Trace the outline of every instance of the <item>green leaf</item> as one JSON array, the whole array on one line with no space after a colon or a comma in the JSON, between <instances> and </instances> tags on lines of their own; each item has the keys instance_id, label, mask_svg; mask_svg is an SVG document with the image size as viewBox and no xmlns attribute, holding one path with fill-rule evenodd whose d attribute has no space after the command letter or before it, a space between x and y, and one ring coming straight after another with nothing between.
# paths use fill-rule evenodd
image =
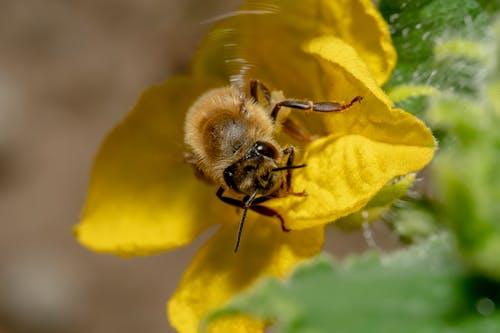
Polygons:
<instances>
[{"instance_id":1,"label":"green leaf","mask_svg":"<svg viewBox=\"0 0 500 333\"><path fill-rule=\"evenodd\" d=\"M475 82L469 78L476 73L477 65L475 58L468 58L466 54L454 63L441 64L434 59L434 49L436 44L448 39L482 36L486 27L500 8L500 1L476 0L412 0L380 0L379 9L390 26L393 41L398 53L398 63L386 87L391 88L403 85L430 85L442 90L450 88L463 92L475 92ZM422 112L426 107L425 99L419 98L412 98L399 103L398 106L415 113Z\"/></svg>"},{"instance_id":2,"label":"green leaf","mask_svg":"<svg viewBox=\"0 0 500 333\"><path fill-rule=\"evenodd\" d=\"M435 56L438 61L449 58L456 57L463 57L476 60L483 63L489 60L487 58L487 53L484 48L481 44L474 41L455 38L457 39L450 39L440 43L438 43L434 49L435 53Z\"/></svg>"},{"instance_id":3,"label":"green leaf","mask_svg":"<svg viewBox=\"0 0 500 333\"><path fill-rule=\"evenodd\" d=\"M500 328L500 312L495 310L494 302L498 300L498 285L485 280L468 278L455 255L453 243L447 235L435 236L429 241L391 255L382 256L373 254L350 259L345 265L340 265L324 254L296 270L284 283L272 278L264 280L253 289L235 298L224 307L210 314L202 324L205 329L209 323L222 317L243 313L258 318L276 322L273 332L284 333L357 332L497 332Z\"/></svg>"},{"instance_id":4,"label":"green leaf","mask_svg":"<svg viewBox=\"0 0 500 333\"><path fill-rule=\"evenodd\" d=\"M477 93L474 97L453 93L444 94L430 98L431 107L428 113L428 120L435 126L448 130L448 139L441 144L442 149L435 160L433 170L441 202L441 219L448 223L456 235L461 252L467 258L470 265L480 273L500 281L500 210L500 175L497 170L500 163L500 135L498 130L500 126L500 84L500 72L498 64L500 53L500 17L491 28L486 31L484 38L474 42L485 55L483 63L476 75Z\"/></svg>"},{"instance_id":5,"label":"green leaf","mask_svg":"<svg viewBox=\"0 0 500 333\"><path fill-rule=\"evenodd\" d=\"M389 98L394 102L400 102L405 100L409 98L421 96L431 96L439 92L437 89L431 86L425 85L401 85L392 88L387 91Z\"/></svg>"},{"instance_id":6,"label":"green leaf","mask_svg":"<svg viewBox=\"0 0 500 333\"><path fill-rule=\"evenodd\" d=\"M399 236L401 241L407 243L417 243L427 239L427 238L445 228L436 221L436 215L431 211L432 207L428 207L429 202L427 202L420 200L407 201L406 203L393 211L389 222L392 228Z\"/></svg>"}]
</instances>

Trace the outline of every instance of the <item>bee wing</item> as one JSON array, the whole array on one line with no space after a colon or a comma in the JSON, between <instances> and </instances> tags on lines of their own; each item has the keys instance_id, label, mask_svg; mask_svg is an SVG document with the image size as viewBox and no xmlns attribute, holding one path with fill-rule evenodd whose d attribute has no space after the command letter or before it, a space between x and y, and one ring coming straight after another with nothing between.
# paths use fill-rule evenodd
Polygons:
<instances>
[{"instance_id":1,"label":"bee wing","mask_svg":"<svg viewBox=\"0 0 500 333\"><path fill-rule=\"evenodd\" d=\"M244 56L243 46L240 42L241 38L241 34L238 27L242 27L242 24L232 24L233 20L241 20L242 16L246 20L250 20L254 17L262 15L272 15L277 13L281 10L278 5L270 4L261 0L248 3L240 9L221 14L201 22L205 24L217 23L215 27L209 35L210 42L220 43L221 52L217 55L222 58L224 69L230 84L242 92L247 91L251 79L255 79L252 76L253 69L259 65ZM251 21L245 21L245 25L250 24L251 26Z\"/></svg>"}]
</instances>

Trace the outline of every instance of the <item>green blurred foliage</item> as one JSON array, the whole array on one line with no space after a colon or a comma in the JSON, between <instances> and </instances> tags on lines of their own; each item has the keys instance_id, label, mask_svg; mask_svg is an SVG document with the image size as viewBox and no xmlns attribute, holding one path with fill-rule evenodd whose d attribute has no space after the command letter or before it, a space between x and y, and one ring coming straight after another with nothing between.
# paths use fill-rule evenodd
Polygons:
<instances>
[{"instance_id":1,"label":"green blurred foliage","mask_svg":"<svg viewBox=\"0 0 500 333\"><path fill-rule=\"evenodd\" d=\"M481 36L500 8L500 0L381 0L379 6L380 11L390 25L392 39L398 53L398 63L386 87L389 91L401 85L433 86L441 90L451 89L462 92L471 92L475 90L475 82L472 78L477 71L477 62L467 57L456 58L454 62L440 63L434 56L434 45L444 38L458 37L463 38L468 37L473 38ZM414 96L396 103L400 107L420 116L427 106L425 97Z\"/></svg>"},{"instance_id":2,"label":"green blurred foliage","mask_svg":"<svg viewBox=\"0 0 500 333\"><path fill-rule=\"evenodd\" d=\"M410 248L390 255L369 254L362 257L353 258L341 266L325 254L299 268L285 281L281 282L274 278L265 279L250 291L235 298L224 307L210 314L202 324L202 331L211 322L227 316L244 313L256 318L275 322L274 333L364 332L498 332L500 320L500 311L496 311L494 304L500 296L498 286L493 289L478 288L476 278L468 275L463 269L455 253L452 240L444 234Z\"/></svg>"},{"instance_id":3,"label":"green blurred foliage","mask_svg":"<svg viewBox=\"0 0 500 333\"><path fill-rule=\"evenodd\" d=\"M432 235L438 232L445 230L445 226L437 223L435 214L417 201L406 202L400 207L394 207L390 212L390 225L395 232L399 235L401 241L405 243L418 243L425 240Z\"/></svg>"},{"instance_id":4,"label":"green blurred foliage","mask_svg":"<svg viewBox=\"0 0 500 333\"><path fill-rule=\"evenodd\" d=\"M500 19L498 19L479 41L465 40L453 41L453 43L467 45L467 52L471 58L479 55L481 66L477 73L476 90L475 94L459 94L449 91L431 99L427 117L434 127L438 127L446 131L447 136L435 161L433 169L441 202L439 218L449 223L457 237L460 249L472 267L489 276L500 281L500 174L498 170L500 163L500 49ZM459 56L465 56L460 48L451 50L436 45L436 53L445 62Z\"/></svg>"}]
</instances>

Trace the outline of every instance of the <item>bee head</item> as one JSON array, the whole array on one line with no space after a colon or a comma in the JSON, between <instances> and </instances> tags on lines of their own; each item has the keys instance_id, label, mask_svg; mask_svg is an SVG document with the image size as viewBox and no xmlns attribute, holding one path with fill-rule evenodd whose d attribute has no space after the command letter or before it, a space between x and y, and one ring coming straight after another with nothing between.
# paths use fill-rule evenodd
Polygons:
<instances>
[{"instance_id":1,"label":"bee head","mask_svg":"<svg viewBox=\"0 0 500 333\"><path fill-rule=\"evenodd\" d=\"M265 142L257 141L245 154L242 158L224 170L224 178L225 182L231 189L244 194L250 195L257 190L257 194L267 195L275 192L281 186L283 179L282 173L274 170L278 167L276 159L279 155L278 151L272 144Z\"/></svg>"}]
</instances>

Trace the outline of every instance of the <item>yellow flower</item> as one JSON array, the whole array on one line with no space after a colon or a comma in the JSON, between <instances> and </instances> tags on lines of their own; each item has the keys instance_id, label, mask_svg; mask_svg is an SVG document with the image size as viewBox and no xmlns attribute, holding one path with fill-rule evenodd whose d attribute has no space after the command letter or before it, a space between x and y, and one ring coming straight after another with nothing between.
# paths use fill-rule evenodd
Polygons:
<instances>
[{"instance_id":1,"label":"yellow flower","mask_svg":"<svg viewBox=\"0 0 500 333\"><path fill-rule=\"evenodd\" d=\"M391 179L420 169L430 161L434 152L434 140L428 128L413 116L393 106L379 86L389 77L396 59L387 27L371 0L250 1L243 5L240 14L221 22L203 43L193 63L192 73L188 76L171 78L166 83L146 89L130 114L112 130L102 145L95 161L81 223L74 230L80 242L95 251L113 253L125 256L149 254L176 248L187 244L212 225L220 224L219 229L200 250L185 273L178 289L169 302L168 311L171 324L181 332L196 332L199 321L211 310L223 304L232 295L246 288L263 275L284 276L299 262L318 253L322 247L325 224L359 210ZM283 233L277 220L249 213L240 250L236 255L232 251L239 220L238 212L215 198L215 188L197 180L191 168L183 162L183 116L190 104L203 92L214 87L225 85L232 69L224 65L224 44L229 46L229 41L236 42L239 51L234 56L243 58L251 65L246 72L247 78L257 78L288 96L318 101L333 100L348 101L359 94L364 100L345 112L333 115L310 115L304 120L316 130L329 134L304 147L303 160L308 167L294 171L293 188L307 191L308 197L286 197L265 202L283 215L291 233ZM212 332L263 332L264 323L242 316L218 321L208 329Z\"/></svg>"}]
</instances>

